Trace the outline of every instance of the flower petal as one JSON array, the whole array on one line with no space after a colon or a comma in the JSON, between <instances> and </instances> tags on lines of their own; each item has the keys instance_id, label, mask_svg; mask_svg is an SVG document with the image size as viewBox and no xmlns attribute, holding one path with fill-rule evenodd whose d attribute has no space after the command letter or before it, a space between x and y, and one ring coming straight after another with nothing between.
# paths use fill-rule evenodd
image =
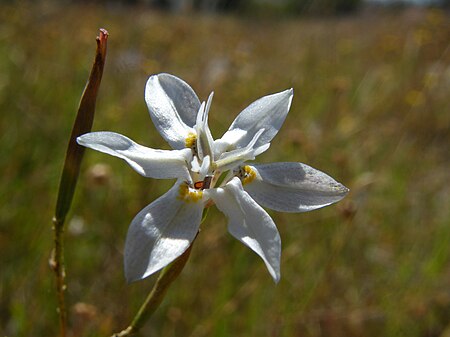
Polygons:
<instances>
[{"instance_id":1,"label":"flower petal","mask_svg":"<svg viewBox=\"0 0 450 337\"><path fill-rule=\"evenodd\" d=\"M157 150L140 145L125 136L112 132L92 132L81 136L77 138L78 144L123 159L134 169L140 174L144 176L159 179L183 178L185 180L190 181L190 177L186 162L190 159L191 153L190 149L176 150Z\"/></svg>"},{"instance_id":2,"label":"flower petal","mask_svg":"<svg viewBox=\"0 0 450 337\"><path fill-rule=\"evenodd\" d=\"M217 152L221 153L237 148L245 147L252 139L259 130L264 129L264 133L259 138L255 145L257 147L269 143L278 132L282 125L288 113L293 97L293 88L282 92L262 97L243 110L237 117L222 138L216 141L215 148Z\"/></svg>"},{"instance_id":3,"label":"flower petal","mask_svg":"<svg viewBox=\"0 0 450 337\"><path fill-rule=\"evenodd\" d=\"M305 164L292 162L281 162L268 164L249 166L251 170L256 173L254 180L250 179L248 183L244 183L244 188L251 196L254 200L264 207L283 212L304 212L309 211L329 205L342 199L349 191L346 187L336 181L328 175Z\"/></svg>"},{"instance_id":4,"label":"flower petal","mask_svg":"<svg viewBox=\"0 0 450 337\"><path fill-rule=\"evenodd\" d=\"M188 202L179 198L180 182L177 182L169 191L139 212L133 220L128 231L125 246L124 259L126 280L130 282L142 279L165 267L174 260L186 251L194 239L199 229L202 213L204 206L201 200L194 202L192 201Z\"/></svg>"},{"instance_id":5,"label":"flower petal","mask_svg":"<svg viewBox=\"0 0 450 337\"><path fill-rule=\"evenodd\" d=\"M204 191L213 199L217 206L228 218L228 230L232 235L251 249L262 258L268 270L276 283L280 278L280 268L281 240L277 229L273 221L266 211L259 206L243 189L239 178L233 178L225 187Z\"/></svg>"},{"instance_id":6,"label":"flower petal","mask_svg":"<svg viewBox=\"0 0 450 337\"><path fill-rule=\"evenodd\" d=\"M153 123L163 138L175 149L181 149L185 147L185 141L189 133L193 133L196 120L197 113L200 107L200 102L197 96L193 90L187 83L175 76L163 73L151 76L147 82L145 90L145 98Z\"/></svg>"}]
</instances>

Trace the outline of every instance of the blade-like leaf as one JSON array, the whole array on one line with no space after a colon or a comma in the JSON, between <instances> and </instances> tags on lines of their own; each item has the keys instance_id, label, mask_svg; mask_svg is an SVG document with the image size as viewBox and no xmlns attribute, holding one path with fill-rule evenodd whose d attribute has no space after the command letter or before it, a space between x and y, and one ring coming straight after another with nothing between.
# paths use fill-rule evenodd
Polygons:
<instances>
[{"instance_id":1,"label":"blade-like leaf","mask_svg":"<svg viewBox=\"0 0 450 337\"><path fill-rule=\"evenodd\" d=\"M100 29L100 33L96 40L97 44L95 58L87 84L81 98L77 114L69 141L65 160L59 187L55 215L53 219L54 241L54 248L49 263L55 274L60 326L60 337L66 337L67 314L66 314L64 293L65 287L65 275L63 253L63 237L64 221L72 201L84 151L84 148L76 143L76 138L80 135L89 132L92 127L98 90L100 85L106 56L108 33L105 29Z\"/></svg>"},{"instance_id":2,"label":"blade-like leaf","mask_svg":"<svg viewBox=\"0 0 450 337\"><path fill-rule=\"evenodd\" d=\"M96 40L97 46L94 63L88 81L81 98L77 114L69 141L63 170L60 183L56 208L55 217L58 222L63 221L70 207L74 192L84 152L84 147L78 145L76 141L77 137L83 134L91 131L94 117L97 94L101 81L106 55L108 32L101 28L99 36Z\"/></svg>"}]
</instances>

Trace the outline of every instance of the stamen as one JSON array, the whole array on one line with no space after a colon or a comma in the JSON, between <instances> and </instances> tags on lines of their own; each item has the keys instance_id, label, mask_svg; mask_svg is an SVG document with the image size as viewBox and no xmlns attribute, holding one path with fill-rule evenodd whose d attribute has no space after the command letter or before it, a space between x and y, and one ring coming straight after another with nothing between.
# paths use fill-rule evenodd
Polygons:
<instances>
[{"instance_id":1,"label":"stamen","mask_svg":"<svg viewBox=\"0 0 450 337\"><path fill-rule=\"evenodd\" d=\"M186 148L190 148L192 149L196 148L196 144L197 136L193 133L189 133L185 141L185 144ZM194 153L195 151L194 155L195 155L197 151L195 149Z\"/></svg>"},{"instance_id":2,"label":"stamen","mask_svg":"<svg viewBox=\"0 0 450 337\"><path fill-rule=\"evenodd\" d=\"M204 180L202 181L198 181L194 183L194 188L198 190L210 189L211 182L213 178L213 176L206 176Z\"/></svg>"},{"instance_id":3,"label":"stamen","mask_svg":"<svg viewBox=\"0 0 450 337\"><path fill-rule=\"evenodd\" d=\"M256 177L256 173L250 166L246 165L242 167L241 167L239 171L239 177L241 180L243 185L245 185L251 183Z\"/></svg>"},{"instance_id":4,"label":"stamen","mask_svg":"<svg viewBox=\"0 0 450 337\"><path fill-rule=\"evenodd\" d=\"M203 189L204 181L198 181L194 183L194 188L198 190Z\"/></svg>"},{"instance_id":5,"label":"stamen","mask_svg":"<svg viewBox=\"0 0 450 337\"><path fill-rule=\"evenodd\" d=\"M179 193L177 197L180 200L187 202L197 202L202 199L203 195L203 190L191 189L186 182L184 182L180 184L179 189Z\"/></svg>"}]
</instances>

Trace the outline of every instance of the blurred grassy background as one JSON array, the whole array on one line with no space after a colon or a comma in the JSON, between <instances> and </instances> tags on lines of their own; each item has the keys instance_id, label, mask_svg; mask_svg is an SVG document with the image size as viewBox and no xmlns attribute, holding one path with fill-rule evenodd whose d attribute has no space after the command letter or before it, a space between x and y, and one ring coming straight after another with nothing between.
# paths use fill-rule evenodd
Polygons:
<instances>
[{"instance_id":1,"label":"blurred grassy background","mask_svg":"<svg viewBox=\"0 0 450 337\"><path fill-rule=\"evenodd\" d=\"M363 12L353 16L318 18L246 18L227 15L170 15L141 8L35 4L2 5L0 9L0 108L1 112L0 259L0 336L52 336L58 332L53 276L47 263L52 246L51 222L64 155L78 101L90 69L98 28L105 27L110 33L107 61L93 130L112 130L126 135L143 144L156 148L169 148L155 130L148 115L143 96L145 81L151 73L166 72L175 74L191 84L202 100L214 89L215 94L209 121L213 134L219 138L240 110L261 96L293 87L296 94L286 123L259 162L301 161L328 173L351 189L350 195L339 204L306 214L270 213L279 227L283 243L281 282L275 287L261 259L227 234L225 217L213 208L193 249L191 260L157 312L140 335L144 336L450 336L450 127L449 98L450 89L449 14L439 10L416 9L377 13ZM138 211L167 190L172 183L143 178L118 159L87 150L66 234L66 257L71 336L101 336L125 328L153 284L155 277L127 286L122 272L122 251L128 224Z\"/></svg>"}]
</instances>

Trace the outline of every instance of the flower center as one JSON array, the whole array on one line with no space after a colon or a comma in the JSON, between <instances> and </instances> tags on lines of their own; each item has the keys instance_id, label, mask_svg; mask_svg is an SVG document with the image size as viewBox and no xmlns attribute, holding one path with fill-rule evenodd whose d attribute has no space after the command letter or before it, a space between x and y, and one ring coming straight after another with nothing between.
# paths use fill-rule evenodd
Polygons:
<instances>
[{"instance_id":1,"label":"flower center","mask_svg":"<svg viewBox=\"0 0 450 337\"><path fill-rule=\"evenodd\" d=\"M258 140L266 130L261 128L253 137L245 147L237 148L233 146L218 146L212 137L208 124L208 115L213 94L208 97L208 101L202 103L198 111L194 132L189 133L185 140L186 147L192 150L192 160L188 163L191 179L194 183L185 185L184 189L201 192L203 190L211 188L215 188L223 186L235 176L239 177L243 184L247 184L255 179L256 173L248 166L243 166L244 162L255 159L255 157L269 148L269 144L257 145ZM191 192L187 192L183 190L182 199ZM191 198L197 198L192 195Z\"/></svg>"}]
</instances>

